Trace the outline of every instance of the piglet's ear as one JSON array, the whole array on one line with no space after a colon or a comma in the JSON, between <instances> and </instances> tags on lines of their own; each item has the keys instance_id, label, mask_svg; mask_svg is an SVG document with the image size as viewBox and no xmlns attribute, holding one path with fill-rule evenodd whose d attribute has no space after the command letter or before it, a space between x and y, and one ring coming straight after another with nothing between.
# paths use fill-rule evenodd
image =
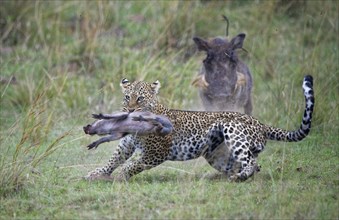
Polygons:
<instances>
[{"instance_id":1,"label":"piglet's ear","mask_svg":"<svg viewBox=\"0 0 339 220\"><path fill-rule=\"evenodd\" d=\"M244 33L241 33L239 34L231 40L230 45L231 43L232 47L233 50L242 48L244 40L246 36Z\"/></svg>"},{"instance_id":2,"label":"piglet's ear","mask_svg":"<svg viewBox=\"0 0 339 220\"><path fill-rule=\"evenodd\" d=\"M121 80L123 81L120 82L120 87L121 87L123 91L130 85L130 82L125 78Z\"/></svg>"},{"instance_id":3,"label":"piglet's ear","mask_svg":"<svg viewBox=\"0 0 339 220\"><path fill-rule=\"evenodd\" d=\"M160 82L158 80L154 82L151 84L152 91L153 89L154 94L158 94L158 92L161 86Z\"/></svg>"},{"instance_id":4,"label":"piglet's ear","mask_svg":"<svg viewBox=\"0 0 339 220\"><path fill-rule=\"evenodd\" d=\"M203 39L198 37L194 37L193 40L197 46L198 48L198 50L203 51L207 51L211 48L210 47L207 41Z\"/></svg>"}]
</instances>

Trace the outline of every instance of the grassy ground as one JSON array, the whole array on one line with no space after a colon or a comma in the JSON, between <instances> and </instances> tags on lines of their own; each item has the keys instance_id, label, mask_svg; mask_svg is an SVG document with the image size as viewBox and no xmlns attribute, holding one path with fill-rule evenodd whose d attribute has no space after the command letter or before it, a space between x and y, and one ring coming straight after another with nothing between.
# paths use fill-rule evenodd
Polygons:
<instances>
[{"instance_id":1,"label":"grassy ground","mask_svg":"<svg viewBox=\"0 0 339 220\"><path fill-rule=\"evenodd\" d=\"M0 29L1 33L0 58L0 219L33 219L37 218L70 219L143 218L164 219L338 219L339 173L338 141L339 125L338 11L338 1L231 1L227 2L203 1L138 1L134 2L112 1L51 1L47 2L31 1L2 1L0 9ZM258 160L263 169L253 178L243 183L231 183L221 176L202 159L185 162L167 162L154 169L139 174L126 183L107 182L103 181L87 182L81 179L89 171L106 163L118 142L105 144L95 151L87 151L85 146L95 139L84 135L81 127L91 121L90 113L111 112L120 108L121 98L119 83L122 78L154 81L158 79L162 84L160 92L161 101L174 108L187 109L200 109L197 91L190 84L198 70L204 54L197 52L192 40L192 36L209 37L225 35L225 25L221 17L222 13L230 18L230 37L244 31L247 35L244 46L249 52L240 52L240 56L250 67L254 80L254 116L266 123L288 129L296 129L299 125L304 105L301 87L302 78L306 74L313 74L316 99L316 104L311 134L301 143L285 143L269 142Z\"/></svg>"}]
</instances>

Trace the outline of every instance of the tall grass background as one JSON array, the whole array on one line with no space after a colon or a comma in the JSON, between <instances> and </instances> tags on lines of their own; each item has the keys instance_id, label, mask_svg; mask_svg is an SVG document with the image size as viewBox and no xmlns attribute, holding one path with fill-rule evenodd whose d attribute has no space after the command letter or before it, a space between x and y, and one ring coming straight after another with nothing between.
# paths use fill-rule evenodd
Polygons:
<instances>
[{"instance_id":1,"label":"tall grass background","mask_svg":"<svg viewBox=\"0 0 339 220\"><path fill-rule=\"evenodd\" d=\"M1 218L179 218L236 218L240 219L257 218L338 218L338 133L339 119L338 102L339 98L338 37L338 1L290 1L1 1L0 14L1 43L0 48L0 173ZM299 126L304 106L301 84L304 75L313 74L316 102L311 134L305 141L296 144L268 143L267 150L259 157L263 169L254 179L242 184L229 183L224 179L212 179L205 176L214 172L203 160L180 163L167 162L159 167L136 176L127 184L99 182L89 183L80 179L88 171L106 162L117 143L106 144L96 151L88 152L85 147L92 139L84 136L81 127L90 122L90 113L111 112L120 109L122 99L119 85L120 79L156 81L161 81L160 100L172 108L202 110L196 88L191 86L192 79L198 72L205 55L197 51L192 40L193 35L207 38L225 35L226 24L220 15L226 15L230 21L230 38L241 32L247 33L244 46L248 53L239 50L239 55L248 65L252 73L254 82L253 98L254 106L254 116L265 123L288 129L294 129ZM216 205L215 198L220 200Z\"/></svg>"}]
</instances>

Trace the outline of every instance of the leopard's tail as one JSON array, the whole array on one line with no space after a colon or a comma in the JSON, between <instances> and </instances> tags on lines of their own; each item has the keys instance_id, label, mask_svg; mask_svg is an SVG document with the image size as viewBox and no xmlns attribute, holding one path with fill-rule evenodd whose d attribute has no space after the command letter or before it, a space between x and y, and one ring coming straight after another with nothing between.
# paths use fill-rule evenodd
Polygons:
<instances>
[{"instance_id":1,"label":"leopard's tail","mask_svg":"<svg viewBox=\"0 0 339 220\"><path fill-rule=\"evenodd\" d=\"M300 141L306 137L309 133L311 128L311 124L312 116L313 111L315 102L313 88L313 77L310 75L306 75L304 78L302 87L304 92L305 100L306 103L303 118L299 129L294 131L288 131L277 128L271 127L272 126L267 126L266 133L266 138L272 140L292 142Z\"/></svg>"}]
</instances>

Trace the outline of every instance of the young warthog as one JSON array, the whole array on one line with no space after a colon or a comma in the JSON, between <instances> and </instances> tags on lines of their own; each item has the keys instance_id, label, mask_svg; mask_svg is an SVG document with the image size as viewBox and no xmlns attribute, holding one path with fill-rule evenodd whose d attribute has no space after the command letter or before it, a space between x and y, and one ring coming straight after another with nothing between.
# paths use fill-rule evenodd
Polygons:
<instances>
[{"instance_id":1,"label":"young warthog","mask_svg":"<svg viewBox=\"0 0 339 220\"><path fill-rule=\"evenodd\" d=\"M225 38L216 38L209 40L207 40L197 37L192 38L200 51L205 51L207 55L199 73L192 83L199 88L199 93L205 110L210 111L238 111L242 108L244 108L244 113L251 115L252 113L252 102L251 98L252 82L251 74L247 66L242 61L238 59L236 51L238 49L242 49L244 39L246 35L244 33L240 33L230 41Z\"/></svg>"},{"instance_id":2,"label":"young warthog","mask_svg":"<svg viewBox=\"0 0 339 220\"><path fill-rule=\"evenodd\" d=\"M91 135L109 135L98 140L94 142L87 146L88 149L97 148L100 144L120 139L129 134L133 134L142 136L147 135L151 135L164 136L169 134L173 131L173 126L169 119L165 116L161 115L156 115L150 112L118 112L114 114L93 114L93 118L100 119L89 125L83 127L84 133Z\"/></svg>"}]
</instances>

